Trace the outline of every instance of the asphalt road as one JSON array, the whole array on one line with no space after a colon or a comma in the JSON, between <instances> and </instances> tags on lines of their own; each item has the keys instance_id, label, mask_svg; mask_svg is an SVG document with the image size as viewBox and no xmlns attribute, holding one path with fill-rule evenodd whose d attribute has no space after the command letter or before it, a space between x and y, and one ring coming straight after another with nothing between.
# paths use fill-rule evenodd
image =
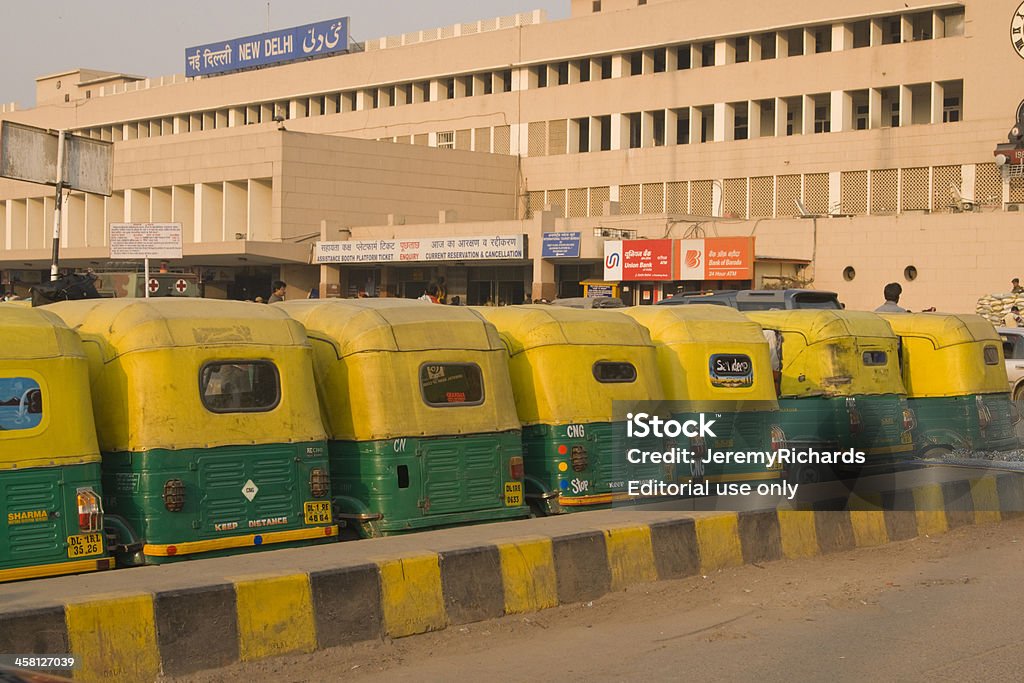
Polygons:
<instances>
[{"instance_id":1,"label":"asphalt road","mask_svg":"<svg viewBox=\"0 0 1024 683\"><path fill-rule=\"evenodd\" d=\"M514 616L393 641L364 643L302 656L276 658L193 676L186 681L387 681L500 680L616 681L655 680L862 681L866 680L963 681L1019 680L1024 663L1020 632L1024 614L1021 568L1024 564L1024 518L990 526L961 528L944 535L809 559L740 567L684 580L647 584L583 605L566 606L535 614Z\"/></svg>"}]
</instances>

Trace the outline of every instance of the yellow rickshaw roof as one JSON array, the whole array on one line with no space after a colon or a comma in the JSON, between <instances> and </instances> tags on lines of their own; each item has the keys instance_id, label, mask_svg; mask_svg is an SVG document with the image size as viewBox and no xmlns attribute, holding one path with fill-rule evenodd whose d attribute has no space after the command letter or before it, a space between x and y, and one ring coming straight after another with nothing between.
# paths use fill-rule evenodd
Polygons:
<instances>
[{"instance_id":1,"label":"yellow rickshaw roof","mask_svg":"<svg viewBox=\"0 0 1024 683\"><path fill-rule=\"evenodd\" d=\"M304 346L308 344L304 330L283 311L272 306L246 302L191 298L125 299L76 300L51 304L46 307L78 332L99 337L108 345L107 358L130 352L157 348L209 346Z\"/></svg>"},{"instance_id":2,"label":"yellow rickshaw roof","mask_svg":"<svg viewBox=\"0 0 1024 683\"><path fill-rule=\"evenodd\" d=\"M0 346L3 350L1 360L21 360L40 359L64 356L84 357L84 353L77 337L60 318L48 311L37 308L27 308L20 306L0 307Z\"/></svg>"},{"instance_id":3,"label":"yellow rickshaw roof","mask_svg":"<svg viewBox=\"0 0 1024 683\"><path fill-rule=\"evenodd\" d=\"M338 299L285 302L275 305L306 327L310 334L333 345L340 358L367 351L425 351L442 349L451 350L505 350L493 326L467 307L439 305L416 300L393 298L368 298L364 299Z\"/></svg>"},{"instance_id":4,"label":"yellow rickshaw roof","mask_svg":"<svg viewBox=\"0 0 1024 683\"><path fill-rule=\"evenodd\" d=\"M738 311L729 307L706 304L687 305L641 306L627 308L620 311L638 321L649 330L652 339L665 344L677 344L707 342L718 342L724 344L765 343L761 327Z\"/></svg>"},{"instance_id":5,"label":"yellow rickshaw roof","mask_svg":"<svg viewBox=\"0 0 1024 683\"><path fill-rule=\"evenodd\" d=\"M958 344L985 341L999 342L1001 339L991 322L980 316L971 314L919 313L886 313L881 315L890 325L895 333L902 337L920 337L930 340L937 349Z\"/></svg>"},{"instance_id":6,"label":"yellow rickshaw roof","mask_svg":"<svg viewBox=\"0 0 1024 683\"><path fill-rule=\"evenodd\" d=\"M748 318L766 328L787 332L794 332L802 334L810 344L831 339L853 336L891 338L895 336L887 321L877 314L871 312L815 309L794 309L796 310L750 311L744 313Z\"/></svg>"},{"instance_id":7,"label":"yellow rickshaw roof","mask_svg":"<svg viewBox=\"0 0 1024 683\"><path fill-rule=\"evenodd\" d=\"M589 345L650 347L652 343L648 331L635 320L617 310L597 309L578 309L546 305L527 305L504 307L479 307L475 309L498 328L509 347L510 356L532 349L545 346L572 345L576 346Z\"/></svg>"}]
</instances>

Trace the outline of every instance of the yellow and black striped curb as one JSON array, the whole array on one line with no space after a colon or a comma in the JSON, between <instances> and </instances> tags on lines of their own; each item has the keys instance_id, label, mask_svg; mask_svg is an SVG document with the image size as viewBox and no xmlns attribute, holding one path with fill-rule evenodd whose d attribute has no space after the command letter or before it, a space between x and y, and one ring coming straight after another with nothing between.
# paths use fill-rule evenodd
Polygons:
<instances>
[{"instance_id":1,"label":"yellow and black striped curb","mask_svg":"<svg viewBox=\"0 0 1024 683\"><path fill-rule=\"evenodd\" d=\"M537 611L563 604L588 601L637 583L680 578L745 564L812 556L940 533L957 526L995 522L1024 510L1024 478L1008 475L928 485L878 496L877 505L858 510L776 510L735 513L696 513L675 519L559 535L522 537L476 547L421 553L364 564L297 574L236 577L227 582L194 588L127 595L100 595L49 608L0 613L0 653L75 653L80 663L73 676L84 681L153 681L161 673L174 676L289 653L305 653L364 640L412 635L505 615Z\"/></svg>"}]
</instances>

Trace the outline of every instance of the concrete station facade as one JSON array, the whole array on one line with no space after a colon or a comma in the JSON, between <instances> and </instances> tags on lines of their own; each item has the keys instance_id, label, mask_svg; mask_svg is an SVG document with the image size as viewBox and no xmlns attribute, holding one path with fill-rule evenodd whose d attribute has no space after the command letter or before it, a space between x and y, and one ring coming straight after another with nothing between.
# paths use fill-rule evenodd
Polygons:
<instances>
[{"instance_id":1,"label":"concrete station facade","mask_svg":"<svg viewBox=\"0 0 1024 683\"><path fill-rule=\"evenodd\" d=\"M1023 275L1024 180L1019 165L998 166L992 150L1006 139L1024 95L1023 9L1019 0L912 1L884 0L756 3L738 0L571 0L571 18L550 23L540 11L371 40L348 54L216 76L148 78L80 69L38 78L35 108L4 106L0 118L114 141L114 194L110 197L69 194L62 229L62 266L106 268L110 222L182 222L186 242L181 266L201 274L207 296L246 298L268 293L271 279L288 280L291 298L318 287L322 296L349 296L364 288L378 295L417 296L429 280L444 275L450 293L471 304L578 295L583 281L605 281L606 242L754 237L753 255L736 280L685 278L678 267L668 277L615 283L626 300L647 304L673 292L749 286L810 286L838 291L850 308L875 307L885 282L902 282L908 307L971 311L979 295L1007 290L1010 277ZM0 266L7 286L23 290L48 268L54 199L50 187L5 180L0 181ZM353 241L371 252L376 241L430 238L500 240L521 237L521 253L500 249L469 258L315 264L316 244ZM546 233L579 233L572 255L543 256Z\"/></svg>"}]
</instances>

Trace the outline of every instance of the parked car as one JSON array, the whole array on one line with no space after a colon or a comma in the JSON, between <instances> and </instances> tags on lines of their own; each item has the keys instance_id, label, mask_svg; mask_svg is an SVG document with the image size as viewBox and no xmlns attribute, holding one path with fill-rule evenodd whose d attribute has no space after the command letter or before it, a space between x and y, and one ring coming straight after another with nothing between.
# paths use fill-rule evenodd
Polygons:
<instances>
[{"instance_id":1,"label":"parked car","mask_svg":"<svg viewBox=\"0 0 1024 683\"><path fill-rule=\"evenodd\" d=\"M1024 328L1009 328L1001 327L996 329L1002 338L1006 369L1011 395L1016 402L1024 399Z\"/></svg>"},{"instance_id":2,"label":"parked car","mask_svg":"<svg viewBox=\"0 0 1024 683\"><path fill-rule=\"evenodd\" d=\"M551 303L554 305L583 309L598 308L624 308L625 306L621 299L612 297L572 297L568 298L555 299Z\"/></svg>"},{"instance_id":3,"label":"parked car","mask_svg":"<svg viewBox=\"0 0 1024 683\"><path fill-rule=\"evenodd\" d=\"M835 292L803 289L785 289L781 290L724 290L705 294L677 295L660 301L658 305L701 304L707 304L728 306L745 311L800 309L822 309L839 310L843 308Z\"/></svg>"}]
</instances>

